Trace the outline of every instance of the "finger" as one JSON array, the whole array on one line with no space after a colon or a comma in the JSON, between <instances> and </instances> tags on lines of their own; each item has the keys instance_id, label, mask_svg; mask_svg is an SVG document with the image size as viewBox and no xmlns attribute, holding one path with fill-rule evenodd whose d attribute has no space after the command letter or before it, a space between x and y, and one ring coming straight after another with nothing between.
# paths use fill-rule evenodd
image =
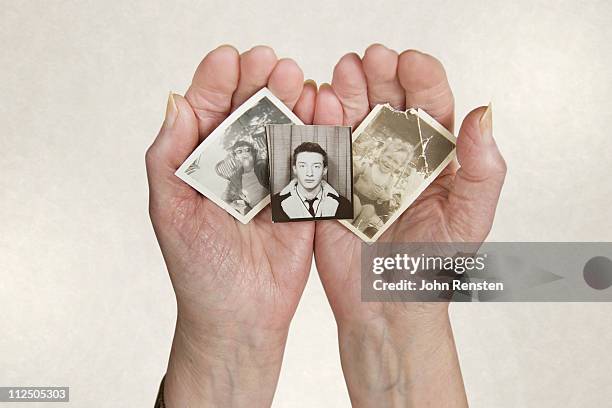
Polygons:
<instances>
[{"instance_id":1,"label":"finger","mask_svg":"<svg viewBox=\"0 0 612 408\"><path fill-rule=\"evenodd\" d=\"M146 165L150 191L150 205L166 201L168 197L183 197L190 194L195 194L195 190L192 189L173 174L176 170L196 147L198 143L198 121L189 103L182 96L170 94L168 101L165 120L155 140L146 153Z\"/></svg>"},{"instance_id":2,"label":"finger","mask_svg":"<svg viewBox=\"0 0 612 408\"><path fill-rule=\"evenodd\" d=\"M331 86L325 83L321 85L318 93L316 97L315 109L313 123L319 125L342 125L344 118L342 105Z\"/></svg>"},{"instance_id":3,"label":"finger","mask_svg":"<svg viewBox=\"0 0 612 408\"><path fill-rule=\"evenodd\" d=\"M286 58L278 61L269 78L268 85L269 90L288 106L292 111L301 94L304 84L304 78L303 73L295 61Z\"/></svg>"},{"instance_id":4,"label":"finger","mask_svg":"<svg viewBox=\"0 0 612 408\"><path fill-rule=\"evenodd\" d=\"M255 46L240 56L240 73L237 88L232 97L232 110L236 109L236 107L240 105L268 83L268 79L274 68L277 62L277 57L272 48L265 46Z\"/></svg>"},{"instance_id":5,"label":"finger","mask_svg":"<svg viewBox=\"0 0 612 408\"><path fill-rule=\"evenodd\" d=\"M317 125L341 125L344 121L344 114L342 104L331 86L325 83L321 85L317 94L315 106L315 110L313 123ZM336 221L331 220L327 221L319 221L315 223L316 232L315 237L315 245L320 245L327 247L326 243L333 242L335 243L340 242L340 238L352 234L349 230ZM317 255L318 259L325 255L325 250L322 255ZM351 240L345 242L353 243Z\"/></svg>"},{"instance_id":6,"label":"finger","mask_svg":"<svg viewBox=\"0 0 612 408\"><path fill-rule=\"evenodd\" d=\"M227 117L231 109L232 96L237 87L239 79L240 61L239 55L236 49L227 45L223 45L207 54L197 68L190 86L185 97L192 106L198 120L200 140L204 138Z\"/></svg>"},{"instance_id":7,"label":"finger","mask_svg":"<svg viewBox=\"0 0 612 408\"><path fill-rule=\"evenodd\" d=\"M331 85L343 109L344 122L342 124L349 126L357 126L369 112L369 106L367 84L361 60L355 53L349 53L342 57L334 69Z\"/></svg>"},{"instance_id":8,"label":"finger","mask_svg":"<svg viewBox=\"0 0 612 408\"><path fill-rule=\"evenodd\" d=\"M373 44L367 48L364 54L362 65L367 82L367 88L369 103L371 108L378 104L390 103L395 109L404 110L406 98L405 93L397 77L398 59L398 53L380 44Z\"/></svg>"},{"instance_id":9,"label":"finger","mask_svg":"<svg viewBox=\"0 0 612 408\"><path fill-rule=\"evenodd\" d=\"M308 124L312 124L313 122L316 98L317 94L317 87L316 83L312 80L308 80L304 82L304 83L302 92L300 96L293 109L295 114L301 119L303 123Z\"/></svg>"},{"instance_id":10,"label":"finger","mask_svg":"<svg viewBox=\"0 0 612 408\"><path fill-rule=\"evenodd\" d=\"M457 156L461 167L456 174L453 187L449 194L448 209L449 226L465 240L473 240L473 242L482 242L486 237L491 227L499 197L506 173L506 164L493 138L492 131L492 112L489 104L489 109L481 107L469 113L462 124L457 141Z\"/></svg>"},{"instance_id":11,"label":"finger","mask_svg":"<svg viewBox=\"0 0 612 408\"><path fill-rule=\"evenodd\" d=\"M409 108L422 108L451 132L453 131L454 113L454 98L443 66L437 59L429 55L413 50L403 51L399 57L398 66L398 73L399 81L405 92L405 105Z\"/></svg>"}]
</instances>

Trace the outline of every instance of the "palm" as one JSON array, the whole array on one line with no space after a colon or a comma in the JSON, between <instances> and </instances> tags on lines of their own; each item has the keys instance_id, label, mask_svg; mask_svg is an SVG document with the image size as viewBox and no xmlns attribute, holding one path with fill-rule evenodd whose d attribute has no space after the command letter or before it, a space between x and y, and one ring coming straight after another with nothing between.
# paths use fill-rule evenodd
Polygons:
<instances>
[{"instance_id":1,"label":"palm","mask_svg":"<svg viewBox=\"0 0 612 408\"><path fill-rule=\"evenodd\" d=\"M318 266L324 271L329 270L335 272L322 275L328 297L337 319L341 321L375 319L388 309L399 310L410 312L415 304L409 303L390 303L360 302L361 290L361 248L364 242L352 232L337 222L328 222L317 225L315 248ZM445 180L436 180L422 195L380 238L379 242L442 242L449 241L449 230L444 217L444 203L448 192L445 187ZM349 259L334 257L335 252L351 255ZM394 311L389 315L398 315ZM333 253L327 248L334 248Z\"/></svg>"},{"instance_id":2,"label":"palm","mask_svg":"<svg viewBox=\"0 0 612 408\"><path fill-rule=\"evenodd\" d=\"M313 223L300 223L272 225L269 206L248 224L243 225L210 201L187 188L184 197L170 208L157 229L161 231L160 242L171 242L171 256L181 260L181 267L179 272L170 271L178 299L189 299L192 306L195 298L197 309L193 311L205 316L214 314L228 316L238 323L275 328L285 326L292 314L301 293L310 268L314 227Z\"/></svg>"}]
</instances>

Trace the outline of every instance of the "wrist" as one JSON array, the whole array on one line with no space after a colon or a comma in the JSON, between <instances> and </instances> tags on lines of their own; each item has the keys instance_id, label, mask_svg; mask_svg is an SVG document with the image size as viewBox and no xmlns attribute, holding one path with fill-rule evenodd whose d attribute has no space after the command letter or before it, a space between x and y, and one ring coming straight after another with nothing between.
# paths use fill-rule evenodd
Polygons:
<instances>
[{"instance_id":1,"label":"wrist","mask_svg":"<svg viewBox=\"0 0 612 408\"><path fill-rule=\"evenodd\" d=\"M343 361L351 376L355 372L366 374L371 373L373 369L379 371L376 376L385 375L394 375L383 371L393 371L394 366L403 371L409 370L419 362L431 359L439 347L450 342L454 345L448 313L441 313L434 318L419 320L379 317L364 321L343 322L338 324L338 333L340 352ZM387 384L379 384L385 388ZM359 380L367 380L366 377Z\"/></svg>"},{"instance_id":2,"label":"wrist","mask_svg":"<svg viewBox=\"0 0 612 408\"><path fill-rule=\"evenodd\" d=\"M405 335L417 336L422 337L434 334L438 331L446 329L450 324L448 311L449 303L445 302L406 302L368 303L364 302L362 307L353 313L335 313L339 334L341 334L361 328L386 328L401 332Z\"/></svg>"},{"instance_id":3,"label":"wrist","mask_svg":"<svg viewBox=\"0 0 612 408\"><path fill-rule=\"evenodd\" d=\"M222 406L226 407L241 406L265 407L270 405L275 391L287 336L287 331L246 329L230 324L219 326L212 325L197 328L178 317L166 378L164 394L166 404L169 408L187 406Z\"/></svg>"},{"instance_id":4,"label":"wrist","mask_svg":"<svg viewBox=\"0 0 612 408\"><path fill-rule=\"evenodd\" d=\"M402 319L383 317L362 321L343 322L338 324L340 350L342 366L353 407L367 407L371 406L388 407L438 406L459 407L467 406L450 323L447 312L439 311L427 319L420 320L406 316Z\"/></svg>"}]
</instances>

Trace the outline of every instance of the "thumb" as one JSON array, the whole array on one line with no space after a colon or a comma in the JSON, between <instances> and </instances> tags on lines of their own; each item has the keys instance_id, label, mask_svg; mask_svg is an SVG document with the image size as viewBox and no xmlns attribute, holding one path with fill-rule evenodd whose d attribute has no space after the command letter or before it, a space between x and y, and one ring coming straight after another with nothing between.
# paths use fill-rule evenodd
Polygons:
<instances>
[{"instance_id":1,"label":"thumb","mask_svg":"<svg viewBox=\"0 0 612 408\"><path fill-rule=\"evenodd\" d=\"M457 141L457 157L461 167L456 174L453 186L449 194L448 219L454 239L471 242L483 242L490 231L499 197L506 173L506 164L493 138L492 129L492 106L476 108L466 116L461 127Z\"/></svg>"},{"instance_id":2,"label":"thumb","mask_svg":"<svg viewBox=\"0 0 612 408\"><path fill-rule=\"evenodd\" d=\"M173 174L197 146L198 140L198 125L196 117L190 105L182 96L171 93L168 98L165 120L155 140L146 152L145 159L149 186L150 208L165 208L168 199L179 196L185 198L191 195L198 195L194 190Z\"/></svg>"}]
</instances>

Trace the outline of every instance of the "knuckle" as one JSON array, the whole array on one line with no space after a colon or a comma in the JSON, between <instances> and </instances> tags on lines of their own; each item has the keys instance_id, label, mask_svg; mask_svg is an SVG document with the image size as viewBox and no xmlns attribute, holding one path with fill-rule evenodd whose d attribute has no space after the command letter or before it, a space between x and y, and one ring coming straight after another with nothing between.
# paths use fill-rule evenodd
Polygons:
<instances>
[{"instance_id":1,"label":"knuckle","mask_svg":"<svg viewBox=\"0 0 612 408\"><path fill-rule=\"evenodd\" d=\"M504 175L504 177L507 173L508 168L507 163L503 156L498 151L498 156L496 162L496 169L498 173Z\"/></svg>"},{"instance_id":2,"label":"knuckle","mask_svg":"<svg viewBox=\"0 0 612 408\"><path fill-rule=\"evenodd\" d=\"M145 152L145 164L147 168L147 169L151 168L157 159L158 155L157 150L154 144L150 146L149 146Z\"/></svg>"}]
</instances>

